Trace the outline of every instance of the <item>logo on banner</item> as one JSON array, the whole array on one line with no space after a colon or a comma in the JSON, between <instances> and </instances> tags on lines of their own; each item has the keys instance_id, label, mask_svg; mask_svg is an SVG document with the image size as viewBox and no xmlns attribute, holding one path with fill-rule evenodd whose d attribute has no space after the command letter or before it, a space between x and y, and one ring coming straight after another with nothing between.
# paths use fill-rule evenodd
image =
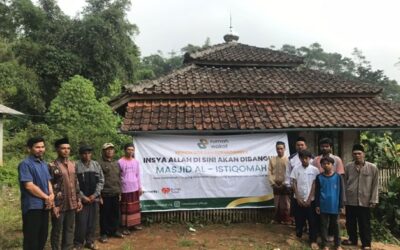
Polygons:
<instances>
[{"instance_id":1,"label":"logo on banner","mask_svg":"<svg viewBox=\"0 0 400 250\"><path fill-rule=\"evenodd\" d=\"M208 144L208 140L206 139L199 139L199 143L197 143L197 144L200 149L206 149Z\"/></svg>"},{"instance_id":2,"label":"logo on banner","mask_svg":"<svg viewBox=\"0 0 400 250\"><path fill-rule=\"evenodd\" d=\"M174 201L173 205L174 205L175 208L180 208L181 204L180 205L180 201Z\"/></svg>"},{"instance_id":3,"label":"logo on banner","mask_svg":"<svg viewBox=\"0 0 400 250\"><path fill-rule=\"evenodd\" d=\"M168 194L173 193L175 194L180 193L181 189L179 188L163 187L162 186L161 191L165 196Z\"/></svg>"}]
</instances>

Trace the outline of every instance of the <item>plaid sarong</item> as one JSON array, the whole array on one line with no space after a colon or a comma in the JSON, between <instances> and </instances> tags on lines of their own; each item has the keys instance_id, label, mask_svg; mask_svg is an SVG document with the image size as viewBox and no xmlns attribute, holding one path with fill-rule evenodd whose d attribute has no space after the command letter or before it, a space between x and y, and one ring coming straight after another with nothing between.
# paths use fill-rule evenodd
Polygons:
<instances>
[{"instance_id":1,"label":"plaid sarong","mask_svg":"<svg viewBox=\"0 0 400 250\"><path fill-rule=\"evenodd\" d=\"M126 193L122 193L121 196L121 200L120 204L121 208L121 226L125 227L129 227L133 226L138 225L141 223L140 202L139 197L139 193L137 190L136 192Z\"/></svg>"}]
</instances>

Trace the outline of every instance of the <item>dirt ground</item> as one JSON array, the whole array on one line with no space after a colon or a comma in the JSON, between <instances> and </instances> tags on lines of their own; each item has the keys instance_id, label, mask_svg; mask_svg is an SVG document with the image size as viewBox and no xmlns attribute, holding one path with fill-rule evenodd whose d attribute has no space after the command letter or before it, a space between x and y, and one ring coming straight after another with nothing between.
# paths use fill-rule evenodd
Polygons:
<instances>
[{"instance_id":1,"label":"dirt ground","mask_svg":"<svg viewBox=\"0 0 400 250\"><path fill-rule=\"evenodd\" d=\"M163 249L167 250L180 249L215 249L220 250L259 249L284 250L309 249L307 242L307 234L303 235L303 239L300 242L295 236L293 227L275 224L233 224L225 225L217 224L201 226L200 224L192 228L197 231L193 232L189 230L189 226L180 224L154 224L145 227L140 231L136 231L124 239L119 239L111 238L107 244L97 243L100 249L119 249L130 250L147 249L154 250ZM378 250L391 250L400 249L400 246L380 243L373 243L373 249ZM343 249L349 249L354 250L359 248L353 247L346 247Z\"/></svg>"}]
</instances>

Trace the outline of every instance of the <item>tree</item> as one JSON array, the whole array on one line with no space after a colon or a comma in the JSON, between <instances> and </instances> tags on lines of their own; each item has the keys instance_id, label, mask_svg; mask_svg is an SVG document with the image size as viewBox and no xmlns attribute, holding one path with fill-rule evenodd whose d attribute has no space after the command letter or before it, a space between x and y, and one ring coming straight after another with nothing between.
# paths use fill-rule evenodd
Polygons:
<instances>
[{"instance_id":1,"label":"tree","mask_svg":"<svg viewBox=\"0 0 400 250\"><path fill-rule=\"evenodd\" d=\"M135 60L139 55L139 50L131 38L138 32L138 28L127 20L126 15L131 3L127 0L117 0L113 1L105 0L89 0L86 8L83 13L82 19L75 22L75 28L70 34L71 44L76 45L71 49L79 56L82 61L82 69L81 74L92 81L100 95L104 95L107 89L107 85L118 79L123 82L130 82L134 80L134 72Z\"/></svg>"},{"instance_id":2,"label":"tree","mask_svg":"<svg viewBox=\"0 0 400 250\"><path fill-rule=\"evenodd\" d=\"M280 50L287 53L303 57L305 62L303 67L321 71L327 73L339 75L349 79L371 84L383 88L382 97L389 100L400 101L400 87L395 80L391 80L386 76L382 70L373 70L370 63L366 58L361 51L355 48L352 54L353 58L344 57L338 53L330 53L323 50L321 45L317 43L313 43L308 47L301 47L297 48L291 45L283 45Z\"/></svg>"},{"instance_id":3,"label":"tree","mask_svg":"<svg viewBox=\"0 0 400 250\"><path fill-rule=\"evenodd\" d=\"M151 70L153 73L152 78L155 78L168 73L175 69L176 69L182 66L183 58L181 55L178 55L174 52L173 51L169 53L170 57L165 57L161 51L158 51L158 53L143 58L142 61L142 68Z\"/></svg>"},{"instance_id":4,"label":"tree","mask_svg":"<svg viewBox=\"0 0 400 250\"><path fill-rule=\"evenodd\" d=\"M16 33L16 28L17 28L13 19L12 10L11 12L10 4L8 0L0 0L0 37L10 40L14 40L16 37L17 31Z\"/></svg>"},{"instance_id":5,"label":"tree","mask_svg":"<svg viewBox=\"0 0 400 250\"><path fill-rule=\"evenodd\" d=\"M80 76L74 76L68 81L63 83L56 98L52 101L47 114L46 120L50 128L62 135L68 136L74 148L77 149L80 144L88 144L96 146L98 150L101 144L107 141L114 141L116 144L127 139L117 134L117 130L120 120L113 112L109 106L105 102L97 100L95 94L95 89L92 82Z\"/></svg>"},{"instance_id":6,"label":"tree","mask_svg":"<svg viewBox=\"0 0 400 250\"><path fill-rule=\"evenodd\" d=\"M37 114L44 113L45 109L44 102L41 97L41 91L38 82L38 77L33 71L17 62L11 48L11 44L0 40L0 90L1 88L0 97L0 103L11 106L19 111L30 114Z\"/></svg>"}]
</instances>

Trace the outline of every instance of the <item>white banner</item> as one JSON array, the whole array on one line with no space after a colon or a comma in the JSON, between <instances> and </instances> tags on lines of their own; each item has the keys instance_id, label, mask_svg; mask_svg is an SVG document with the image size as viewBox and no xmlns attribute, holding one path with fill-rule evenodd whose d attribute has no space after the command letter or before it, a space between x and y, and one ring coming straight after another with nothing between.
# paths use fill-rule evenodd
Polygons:
<instances>
[{"instance_id":1,"label":"white banner","mask_svg":"<svg viewBox=\"0 0 400 250\"><path fill-rule=\"evenodd\" d=\"M216 136L155 135L143 135L135 137L135 158L140 162L142 186L144 193L141 199L142 211L186 210L192 209L238 208L263 207L272 205L272 190L267 180L267 169L269 157L276 155L275 147L276 141L283 141L287 145L287 134L281 133L279 134L255 134Z\"/></svg>"}]
</instances>

